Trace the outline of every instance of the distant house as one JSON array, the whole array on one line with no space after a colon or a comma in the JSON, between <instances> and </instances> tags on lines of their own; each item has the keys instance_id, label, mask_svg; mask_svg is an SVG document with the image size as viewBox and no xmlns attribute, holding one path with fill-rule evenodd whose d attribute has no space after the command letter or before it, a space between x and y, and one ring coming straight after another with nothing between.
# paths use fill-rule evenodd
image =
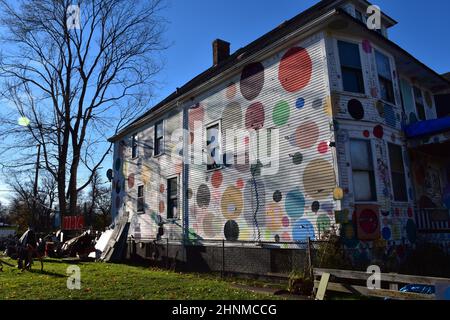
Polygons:
<instances>
[{"instance_id":1,"label":"distant house","mask_svg":"<svg viewBox=\"0 0 450 320\"><path fill-rule=\"evenodd\" d=\"M369 2L362 0L324 0L231 55L229 43L217 39L213 44L213 66L193 79L110 139L114 144L112 207L114 219L128 213L130 225L128 234L133 254L149 256L150 241L161 238L180 250L179 259L189 260L189 252L199 249L193 259L202 259L213 270L215 257L219 257L223 238L227 247L233 248L236 269L255 269L259 272L273 272L273 259L282 249L295 248L303 241L320 239L330 230L337 230L347 248L354 249L353 259L362 263L370 256L374 247L390 250L401 260L418 241L432 241L449 245L450 173L450 117L437 118L435 97L450 92L450 82L388 39L389 29L397 23L383 12L380 30L368 30L366 12ZM232 129L245 129L242 134L231 135ZM199 154L205 161L198 162Z\"/></svg>"}]
</instances>

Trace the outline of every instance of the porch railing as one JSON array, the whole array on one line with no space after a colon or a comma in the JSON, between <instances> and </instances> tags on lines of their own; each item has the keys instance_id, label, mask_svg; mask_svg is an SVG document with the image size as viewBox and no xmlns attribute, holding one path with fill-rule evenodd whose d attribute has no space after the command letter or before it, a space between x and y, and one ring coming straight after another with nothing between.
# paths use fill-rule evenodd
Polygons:
<instances>
[{"instance_id":1,"label":"porch railing","mask_svg":"<svg viewBox=\"0 0 450 320\"><path fill-rule=\"evenodd\" d=\"M446 208L422 208L416 210L416 224L419 232L426 233L431 233L450 232L450 210Z\"/></svg>"}]
</instances>

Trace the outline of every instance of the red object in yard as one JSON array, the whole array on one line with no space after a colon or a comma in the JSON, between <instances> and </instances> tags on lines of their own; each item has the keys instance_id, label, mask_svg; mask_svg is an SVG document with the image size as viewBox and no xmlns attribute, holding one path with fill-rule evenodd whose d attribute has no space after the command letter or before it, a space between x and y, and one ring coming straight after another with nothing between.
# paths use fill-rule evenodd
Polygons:
<instances>
[{"instance_id":1,"label":"red object in yard","mask_svg":"<svg viewBox=\"0 0 450 320\"><path fill-rule=\"evenodd\" d=\"M45 256L50 257L52 257L53 256L54 244L53 242L47 242L45 245Z\"/></svg>"},{"instance_id":2,"label":"red object in yard","mask_svg":"<svg viewBox=\"0 0 450 320\"><path fill-rule=\"evenodd\" d=\"M67 216L63 217L63 225L62 229L65 230L79 230L83 229L84 225L84 217L82 216Z\"/></svg>"}]
</instances>

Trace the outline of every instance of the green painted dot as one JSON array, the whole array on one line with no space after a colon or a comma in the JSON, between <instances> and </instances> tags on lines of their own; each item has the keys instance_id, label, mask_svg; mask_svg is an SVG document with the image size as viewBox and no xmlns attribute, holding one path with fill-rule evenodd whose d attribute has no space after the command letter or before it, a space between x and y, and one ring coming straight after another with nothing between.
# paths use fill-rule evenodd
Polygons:
<instances>
[{"instance_id":1,"label":"green painted dot","mask_svg":"<svg viewBox=\"0 0 450 320\"><path fill-rule=\"evenodd\" d=\"M330 229L331 225L329 217L326 215L319 215L317 219L317 226L320 234L322 235L327 231Z\"/></svg>"},{"instance_id":2,"label":"green painted dot","mask_svg":"<svg viewBox=\"0 0 450 320\"><path fill-rule=\"evenodd\" d=\"M290 112L289 104L285 101L281 101L276 104L274 109L273 112L273 121L277 126L281 126L285 125L288 121L289 120Z\"/></svg>"}]
</instances>

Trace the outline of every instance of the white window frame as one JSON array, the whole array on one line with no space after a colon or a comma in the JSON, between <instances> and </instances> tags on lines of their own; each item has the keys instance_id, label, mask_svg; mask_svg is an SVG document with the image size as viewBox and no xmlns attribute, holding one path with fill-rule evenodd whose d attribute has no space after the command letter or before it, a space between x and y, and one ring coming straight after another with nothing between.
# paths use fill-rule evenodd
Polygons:
<instances>
[{"instance_id":1,"label":"white window frame","mask_svg":"<svg viewBox=\"0 0 450 320\"><path fill-rule=\"evenodd\" d=\"M224 169L223 158L223 153L222 132L222 128L221 119L220 119L209 123L205 125L205 131L204 129L205 135L205 145L206 163L206 171L209 172L220 170ZM218 146L220 153L221 158L221 162L217 168L209 168L208 170L207 158L208 160L208 146L207 142L208 136L208 129L214 126L218 124Z\"/></svg>"},{"instance_id":2,"label":"white window frame","mask_svg":"<svg viewBox=\"0 0 450 320\"><path fill-rule=\"evenodd\" d=\"M376 150L373 139L365 139L357 137L349 137L347 144L348 148L347 149L347 154L349 166L349 178L348 180L352 190L353 194L354 203L359 204L378 204L379 199L378 188L378 183L376 173L377 163L375 159L376 157L374 150ZM355 199L355 186L353 180L353 166L351 152L351 140L357 140L364 141L368 142L371 149L372 161L373 170L374 178L374 189L376 200L368 200L360 201Z\"/></svg>"}]
</instances>

